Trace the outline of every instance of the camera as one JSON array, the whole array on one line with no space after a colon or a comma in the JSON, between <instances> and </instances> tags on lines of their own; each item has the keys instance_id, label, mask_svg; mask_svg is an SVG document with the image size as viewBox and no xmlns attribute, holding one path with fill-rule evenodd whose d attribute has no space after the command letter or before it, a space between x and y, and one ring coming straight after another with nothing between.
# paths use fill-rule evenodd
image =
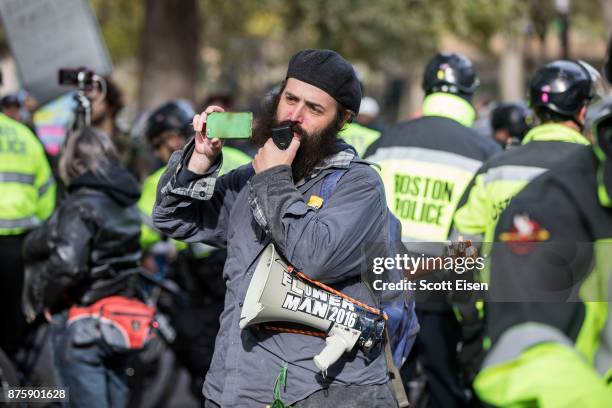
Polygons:
<instances>
[{"instance_id":1,"label":"camera","mask_svg":"<svg viewBox=\"0 0 612 408\"><path fill-rule=\"evenodd\" d=\"M94 71L88 69L83 67L74 69L72 68L63 68L59 69L58 81L60 85L76 86L80 89L88 91L93 89L96 78Z\"/></svg>"},{"instance_id":2,"label":"camera","mask_svg":"<svg viewBox=\"0 0 612 408\"><path fill-rule=\"evenodd\" d=\"M74 109L75 115L74 121L71 127L73 131L90 125L91 119L91 100L87 97L87 93L93 90L97 87L102 91L100 98L106 97L106 83L102 77L96 75L94 71L84 67L80 67L75 69L71 68L61 68L58 72L58 81L60 85L71 86L76 86L77 90L74 94L76 105Z\"/></svg>"}]
</instances>

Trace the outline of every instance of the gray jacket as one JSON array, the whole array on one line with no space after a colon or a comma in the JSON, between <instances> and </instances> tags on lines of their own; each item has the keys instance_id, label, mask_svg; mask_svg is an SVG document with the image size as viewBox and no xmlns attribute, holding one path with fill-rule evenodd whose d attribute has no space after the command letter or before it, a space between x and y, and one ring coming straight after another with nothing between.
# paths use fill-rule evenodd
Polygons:
<instances>
[{"instance_id":1,"label":"gray jacket","mask_svg":"<svg viewBox=\"0 0 612 408\"><path fill-rule=\"evenodd\" d=\"M384 353L366 357L360 349L347 353L328 369L326 377L320 374L311 359L324 348L324 339L299 334L267 332L253 329L241 330L238 325L242 304L259 256L268 243L273 242L290 264L311 278L328 284L350 296L370 305L378 305L375 296L359 278L366 265L363 255L364 245L387 242L388 233L387 208L383 184L377 173L357 157L350 146L338 140L335 154L331 155L304 180L294 184L290 166L277 166L256 175L250 163L218 178L221 159L202 177L185 169L194 147L192 140L183 150L174 153L159 183L153 218L156 226L170 237L188 242L199 242L226 248L228 253L223 274L227 289L213 360L204 385L204 396L218 404L229 407L249 407L271 403L274 384L283 364L288 364L287 385L283 393L284 404L291 404L330 384L382 384L389 380ZM337 184L329 201L317 210L307 205L310 195L319 195L324 177L337 169L348 169Z\"/></svg>"}]
</instances>

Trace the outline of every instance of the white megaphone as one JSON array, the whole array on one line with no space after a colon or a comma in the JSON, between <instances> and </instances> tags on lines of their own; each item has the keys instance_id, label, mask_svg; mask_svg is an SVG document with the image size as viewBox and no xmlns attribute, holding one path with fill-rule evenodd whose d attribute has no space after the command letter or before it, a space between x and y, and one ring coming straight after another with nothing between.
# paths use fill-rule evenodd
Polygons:
<instances>
[{"instance_id":1,"label":"white megaphone","mask_svg":"<svg viewBox=\"0 0 612 408\"><path fill-rule=\"evenodd\" d=\"M284 261L276 251L274 245L270 243L262 254L248 288L240 317L240 327L243 329L250 325L271 322L286 322L310 326L326 334L326 346L313 360L317 368L323 372L346 352L351 350L357 345L367 352L383 342L386 317L378 310L363 304L317 282L311 281L301 273L293 271Z\"/></svg>"}]
</instances>

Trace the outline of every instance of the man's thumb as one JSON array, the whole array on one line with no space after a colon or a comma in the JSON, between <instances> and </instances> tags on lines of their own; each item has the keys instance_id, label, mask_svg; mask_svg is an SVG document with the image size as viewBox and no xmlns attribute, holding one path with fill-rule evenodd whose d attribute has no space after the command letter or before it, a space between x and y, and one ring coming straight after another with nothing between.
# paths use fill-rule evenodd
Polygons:
<instances>
[{"instance_id":1,"label":"man's thumb","mask_svg":"<svg viewBox=\"0 0 612 408\"><path fill-rule=\"evenodd\" d=\"M290 144L287 149L287 152L292 154L295 155L300 146L300 140L298 137L294 136L293 137L290 143Z\"/></svg>"}]
</instances>

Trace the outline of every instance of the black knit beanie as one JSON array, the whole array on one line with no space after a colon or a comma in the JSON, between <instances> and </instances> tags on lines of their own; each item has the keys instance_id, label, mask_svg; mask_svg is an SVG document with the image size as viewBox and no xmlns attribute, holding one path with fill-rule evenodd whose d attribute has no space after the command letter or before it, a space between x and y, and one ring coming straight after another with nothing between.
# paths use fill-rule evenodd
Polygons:
<instances>
[{"instance_id":1,"label":"black knit beanie","mask_svg":"<svg viewBox=\"0 0 612 408\"><path fill-rule=\"evenodd\" d=\"M289 63L286 78L293 78L310 84L319 88L327 93L344 107L352 111L357 115L362 97L361 87L353 66L339 54L335 51L324 49L307 49L299 52L292 57Z\"/></svg>"}]
</instances>

